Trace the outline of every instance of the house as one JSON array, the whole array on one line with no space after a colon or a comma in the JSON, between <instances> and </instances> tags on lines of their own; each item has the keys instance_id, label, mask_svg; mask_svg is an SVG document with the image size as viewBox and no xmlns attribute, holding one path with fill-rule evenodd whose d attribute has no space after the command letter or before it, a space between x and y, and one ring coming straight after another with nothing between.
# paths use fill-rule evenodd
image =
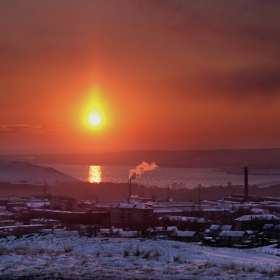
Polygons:
<instances>
[{"instance_id":1,"label":"house","mask_svg":"<svg viewBox=\"0 0 280 280\"><path fill-rule=\"evenodd\" d=\"M198 231L202 231L206 229L209 224L204 218L195 217L183 216L168 216L164 218L168 220L168 224L172 225L177 226L178 229L185 230Z\"/></svg>"},{"instance_id":2,"label":"house","mask_svg":"<svg viewBox=\"0 0 280 280\"><path fill-rule=\"evenodd\" d=\"M280 218L272 214L257 214L253 215L245 215L235 219L235 228L239 230L262 230L262 229L264 225L269 223L274 224L276 224L280 222Z\"/></svg>"},{"instance_id":3,"label":"house","mask_svg":"<svg viewBox=\"0 0 280 280\"><path fill-rule=\"evenodd\" d=\"M172 231L171 237L173 240L189 242L196 242L200 240L200 235L195 231L174 231L173 233Z\"/></svg>"},{"instance_id":4,"label":"house","mask_svg":"<svg viewBox=\"0 0 280 280\"><path fill-rule=\"evenodd\" d=\"M162 227L152 227L148 228L146 232L148 237L159 238L167 238L171 237L174 232L178 231L177 227L175 226L166 226Z\"/></svg>"},{"instance_id":5,"label":"house","mask_svg":"<svg viewBox=\"0 0 280 280\"><path fill-rule=\"evenodd\" d=\"M108 199L100 198L96 203L95 201L95 206L115 206L121 204L125 204L127 202L127 198L117 199Z\"/></svg>"},{"instance_id":6,"label":"house","mask_svg":"<svg viewBox=\"0 0 280 280\"><path fill-rule=\"evenodd\" d=\"M152 219L153 217L153 210L150 206L143 204L120 204L110 209L110 215L111 225L119 225L123 226L128 227L134 224L138 224L138 225Z\"/></svg>"},{"instance_id":7,"label":"house","mask_svg":"<svg viewBox=\"0 0 280 280\"><path fill-rule=\"evenodd\" d=\"M97 234L97 228L95 224L95 226L89 225L80 225L78 228L79 237L80 236L85 236L90 237L95 236L96 238ZM67 226L66 228L65 226L64 230L67 230ZM71 230L71 226L70 228L68 230Z\"/></svg>"},{"instance_id":8,"label":"house","mask_svg":"<svg viewBox=\"0 0 280 280\"><path fill-rule=\"evenodd\" d=\"M121 236L119 234L124 231L123 230L122 228L102 228L104 229L100 229L100 235L103 237L117 237Z\"/></svg>"},{"instance_id":9,"label":"house","mask_svg":"<svg viewBox=\"0 0 280 280\"><path fill-rule=\"evenodd\" d=\"M103 237L110 237L111 236L111 232L109 228L104 228L100 229L100 236Z\"/></svg>"},{"instance_id":10,"label":"house","mask_svg":"<svg viewBox=\"0 0 280 280\"><path fill-rule=\"evenodd\" d=\"M219 236L221 232L230 231L232 230L232 225L222 225L212 224L209 229L204 232L204 236L203 241L205 244L212 245L219 245L220 243L220 238Z\"/></svg>"},{"instance_id":11,"label":"house","mask_svg":"<svg viewBox=\"0 0 280 280\"><path fill-rule=\"evenodd\" d=\"M273 239L275 238L276 239L280 239L280 224L278 224L274 226L273 233L274 236Z\"/></svg>"},{"instance_id":12,"label":"house","mask_svg":"<svg viewBox=\"0 0 280 280\"><path fill-rule=\"evenodd\" d=\"M217 237L221 231L221 226L219 225L214 224L210 226L209 231L209 235L213 237Z\"/></svg>"},{"instance_id":13,"label":"house","mask_svg":"<svg viewBox=\"0 0 280 280\"><path fill-rule=\"evenodd\" d=\"M272 224L264 224L263 228L262 229L263 232L265 236L267 236L269 238L273 238L274 232L274 225Z\"/></svg>"},{"instance_id":14,"label":"house","mask_svg":"<svg viewBox=\"0 0 280 280\"><path fill-rule=\"evenodd\" d=\"M132 238L141 237L142 235L141 231L120 231L119 233L119 237L124 238Z\"/></svg>"},{"instance_id":15,"label":"house","mask_svg":"<svg viewBox=\"0 0 280 280\"><path fill-rule=\"evenodd\" d=\"M222 246L229 246L229 247L237 245L242 245L244 241L245 241L248 239L249 235L246 231L230 231L232 230L227 231L223 230L225 231L221 231L218 236L219 239L218 239L217 243Z\"/></svg>"},{"instance_id":16,"label":"house","mask_svg":"<svg viewBox=\"0 0 280 280\"><path fill-rule=\"evenodd\" d=\"M262 229L265 236L270 239L279 239L280 237L280 224L272 225L274 224L265 224Z\"/></svg>"},{"instance_id":17,"label":"house","mask_svg":"<svg viewBox=\"0 0 280 280\"><path fill-rule=\"evenodd\" d=\"M45 228L45 225L39 224L35 224L37 225L18 225L10 226L0 227L0 237L4 237L9 235L13 235L17 237L22 236L20 235L27 234L41 232L41 230Z\"/></svg>"},{"instance_id":18,"label":"house","mask_svg":"<svg viewBox=\"0 0 280 280\"><path fill-rule=\"evenodd\" d=\"M50 219L39 218L37 219L32 219L30 220L30 224L34 224L32 225L38 224L42 224L46 225L47 228L52 228L58 226L62 225L61 224L60 220Z\"/></svg>"},{"instance_id":19,"label":"house","mask_svg":"<svg viewBox=\"0 0 280 280\"><path fill-rule=\"evenodd\" d=\"M52 197L50 200L50 209L52 210L69 211L77 211L77 200L73 198L64 196L55 196L57 197Z\"/></svg>"}]
</instances>

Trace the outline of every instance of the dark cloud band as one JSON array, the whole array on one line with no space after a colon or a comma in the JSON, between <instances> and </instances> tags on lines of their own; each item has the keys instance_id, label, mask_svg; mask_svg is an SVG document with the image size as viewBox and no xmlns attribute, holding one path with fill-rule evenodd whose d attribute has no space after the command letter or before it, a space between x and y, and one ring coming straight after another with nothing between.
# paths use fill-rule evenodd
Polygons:
<instances>
[{"instance_id":1,"label":"dark cloud band","mask_svg":"<svg viewBox=\"0 0 280 280\"><path fill-rule=\"evenodd\" d=\"M42 126L34 126L27 124L16 124L14 125L4 125L0 126L0 133L15 134L40 134L52 132L62 132L62 130L57 127L50 129L43 128Z\"/></svg>"}]
</instances>

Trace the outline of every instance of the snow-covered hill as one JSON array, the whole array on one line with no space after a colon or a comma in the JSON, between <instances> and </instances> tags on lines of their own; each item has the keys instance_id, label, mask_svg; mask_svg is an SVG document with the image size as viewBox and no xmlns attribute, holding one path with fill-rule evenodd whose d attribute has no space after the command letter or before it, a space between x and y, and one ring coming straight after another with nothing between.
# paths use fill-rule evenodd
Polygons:
<instances>
[{"instance_id":1,"label":"snow-covered hill","mask_svg":"<svg viewBox=\"0 0 280 280\"><path fill-rule=\"evenodd\" d=\"M71 232L55 229L53 233L45 234L31 234L16 238L12 236L0 239L0 279L7 279L100 279L113 279L170 280L197 279L202 280L247 279L272 279L279 280L279 268L280 260L278 250L272 246L245 250L243 249L207 247L198 244L164 240L130 239L110 238L110 239L79 237L77 232Z\"/></svg>"},{"instance_id":2,"label":"snow-covered hill","mask_svg":"<svg viewBox=\"0 0 280 280\"><path fill-rule=\"evenodd\" d=\"M55 184L61 182L66 182L70 183L75 182L79 182L79 180L75 179L52 168L31 164L32 163L13 161L0 161L0 182L6 182L14 184L21 184L42 185L46 185L44 184L50 185Z\"/></svg>"}]
</instances>

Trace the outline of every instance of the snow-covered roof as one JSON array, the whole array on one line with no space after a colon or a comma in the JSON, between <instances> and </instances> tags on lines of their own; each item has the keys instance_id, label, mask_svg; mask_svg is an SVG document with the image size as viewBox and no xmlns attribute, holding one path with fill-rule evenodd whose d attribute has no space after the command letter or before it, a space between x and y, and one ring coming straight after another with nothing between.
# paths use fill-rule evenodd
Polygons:
<instances>
[{"instance_id":1,"label":"snow-covered roof","mask_svg":"<svg viewBox=\"0 0 280 280\"><path fill-rule=\"evenodd\" d=\"M16 214L6 211L4 212L0 212L0 217L2 220L2 217L10 216L14 216Z\"/></svg>"},{"instance_id":2,"label":"snow-covered roof","mask_svg":"<svg viewBox=\"0 0 280 280\"><path fill-rule=\"evenodd\" d=\"M168 225L167 230L177 231L178 230L176 226L169 226Z\"/></svg>"},{"instance_id":3,"label":"snow-covered roof","mask_svg":"<svg viewBox=\"0 0 280 280\"><path fill-rule=\"evenodd\" d=\"M125 203L121 203L118 205L116 205L111 208L117 208L130 209L134 208L132 209L139 209L143 210L148 209L146 210L153 209L149 206L141 203L137 204Z\"/></svg>"},{"instance_id":4,"label":"snow-covered roof","mask_svg":"<svg viewBox=\"0 0 280 280\"><path fill-rule=\"evenodd\" d=\"M221 230L225 230L226 231L231 230L233 226L231 225L222 225L221 228Z\"/></svg>"},{"instance_id":5,"label":"snow-covered roof","mask_svg":"<svg viewBox=\"0 0 280 280\"><path fill-rule=\"evenodd\" d=\"M209 229L212 230L216 230L220 229L220 225L216 225L215 224L211 225Z\"/></svg>"},{"instance_id":6,"label":"snow-covered roof","mask_svg":"<svg viewBox=\"0 0 280 280\"><path fill-rule=\"evenodd\" d=\"M258 214L267 214L270 212L266 209L256 208L252 208L250 209L251 213Z\"/></svg>"},{"instance_id":7,"label":"snow-covered roof","mask_svg":"<svg viewBox=\"0 0 280 280\"><path fill-rule=\"evenodd\" d=\"M247 232L243 231L222 231L219 233L219 237L241 237Z\"/></svg>"},{"instance_id":8,"label":"snow-covered roof","mask_svg":"<svg viewBox=\"0 0 280 280\"><path fill-rule=\"evenodd\" d=\"M154 213L179 213L183 212L183 210L177 209L154 209Z\"/></svg>"},{"instance_id":9,"label":"snow-covered roof","mask_svg":"<svg viewBox=\"0 0 280 280\"><path fill-rule=\"evenodd\" d=\"M204 240L212 240L212 237L208 236L206 236L205 235Z\"/></svg>"},{"instance_id":10,"label":"snow-covered roof","mask_svg":"<svg viewBox=\"0 0 280 280\"><path fill-rule=\"evenodd\" d=\"M113 207L111 208L117 208L132 209L134 206L134 204L122 203L120 203L120 204Z\"/></svg>"},{"instance_id":11,"label":"snow-covered roof","mask_svg":"<svg viewBox=\"0 0 280 280\"><path fill-rule=\"evenodd\" d=\"M204 223L207 221L203 218L194 217L180 216L170 216L167 218L171 221L176 221L189 222L193 222Z\"/></svg>"},{"instance_id":12,"label":"snow-covered roof","mask_svg":"<svg viewBox=\"0 0 280 280\"><path fill-rule=\"evenodd\" d=\"M188 207L196 205L193 203L195 202L165 202L161 203L162 206L167 207Z\"/></svg>"},{"instance_id":13,"label":"snow-covered roof","mask_svg":"<svg viewBox=\"0 0 280 280\"><path fill-rule=\"evenodd\" d=\"M30 209L30 211L36 211L36 213L41 213L39 212L43 213L47 212L56 213L63 213L61 212L65 213L78 214L82 214L87 212L83 211L66 211L58 210L42 209ZM92 211L92 213L106 213L106 211L100 212L102 211Z\"/></svg>"},{"instance_id":14,"label":"snow-covered roof","mask_svg":"<svg viewBox=\"0 0 280 280\"><path fill-rule=\"evenodd\" d=\"M273 228L273 224L265 224L262 229L269 229Z\"/></svg>"},{"instance_id":15,"label":"snow-covered roof","mask_svg":"<svg viewBox=\"0 0 280 280\"><path fill-rule=\"evenodd\" d=\"M177 231L178 230L176 226L170 226L166 227L157 227L153 228L156 230L154 231Z\"/></svg>"},{"instance_id":16,"label":"snow-covered roof","mask_svg":"<svg viewBox=\"0 0 280 280\"><path fill-rule=\"evenodd\" d=\"M202 211L205 212L223 212L228 211L226 210L223 208L224 209L212 208L203 208Z\"/></svg>"},{"instance_id":17,"label":"snow-covered roof","mask_svg":"<svg viewBox=\"0 0 280 280\"><path fill-rule=\"evenodd\" d=\"M196 233L196 231L179 231L175 232L172 234L173 236L184 237L193 237Z\"/></svg>"},{"instance_id":18,"label":"snow-covered roof","mask_svg":"<svg viewBox=\"0 0 280 280\"><path fill-rule=\"evenodd\" d=\"M257 231L251 230L246 230L246 233L250 234L248 235L253 235L257 233Z\"/></svg>"},{"instance_id":19,"label":"snow-covered roof","mask_svg":"<svg viewBox=\"0 0 280 280\"><path fill-rule=\"evenodd\" d=\"M114 233L122 232L124 230L121 228L113 228L110 230Z\"/></svg>"},{"instance_id":20,"label":"snow-covered roof","mask_svg":"<svg viewBox=\"0 0 280 280\"><path fill-rule=\"evenodd\" d=\"M106 234L111 233L116 233L123 232L123 229L121 228L102 228L104 229L100 229L100 233L104 233L102 234L108 233Z\"/></svg>"},{"instance_id":21,"label":"snow-covered roof","mask_svg":"<svg viewBox=\"0 0 280 280\"><path fill-rule=\"evenodd\" d=\"M280 220L280 218L272 214L264 214L266 215L261 214L259 215L245 215L240 217L234 220L239 221L243 221L260 220Z\"/></svg>"},{"instance_id":22,"label":"snow-covered roof","mask_svg":"<svg viewBox=\"0 0 280 280\"><path fill-rule=\"evenodd\" d=\"M27 202L26 204L28 208L38 208L46 206L50 206L50 202L48 201L42 202L44 201L39 201L41 202Z\"/></svg>"},{"instance_id":23,"label":"snow-covered roof","mask_svg":"<svg viewBox=\"0 0 280 280\"><path fill-rule=\"evenodd\" d=\"M146 210L153 209L149 206L144 204L138 204L133 208L138 209L143 209L141 210L148 209Z\"/></svg>"}]
</instances>

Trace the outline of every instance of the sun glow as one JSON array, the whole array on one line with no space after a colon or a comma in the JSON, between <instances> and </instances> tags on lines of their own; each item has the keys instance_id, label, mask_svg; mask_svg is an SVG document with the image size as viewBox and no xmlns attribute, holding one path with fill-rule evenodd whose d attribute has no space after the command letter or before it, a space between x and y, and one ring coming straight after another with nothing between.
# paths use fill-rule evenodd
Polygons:
<instances>
[{"instance_id":1,"label":"sun glow","mask_svg":"<svg viewBox=\"0 0 280 280\"><path fill-rule=\"evenodd\" d=\"M101 122L101 118L98 114L94 113L92 114L91 114L88 118L89 123L93 126L98 126Z\"/></svg>"}]
</instances>

